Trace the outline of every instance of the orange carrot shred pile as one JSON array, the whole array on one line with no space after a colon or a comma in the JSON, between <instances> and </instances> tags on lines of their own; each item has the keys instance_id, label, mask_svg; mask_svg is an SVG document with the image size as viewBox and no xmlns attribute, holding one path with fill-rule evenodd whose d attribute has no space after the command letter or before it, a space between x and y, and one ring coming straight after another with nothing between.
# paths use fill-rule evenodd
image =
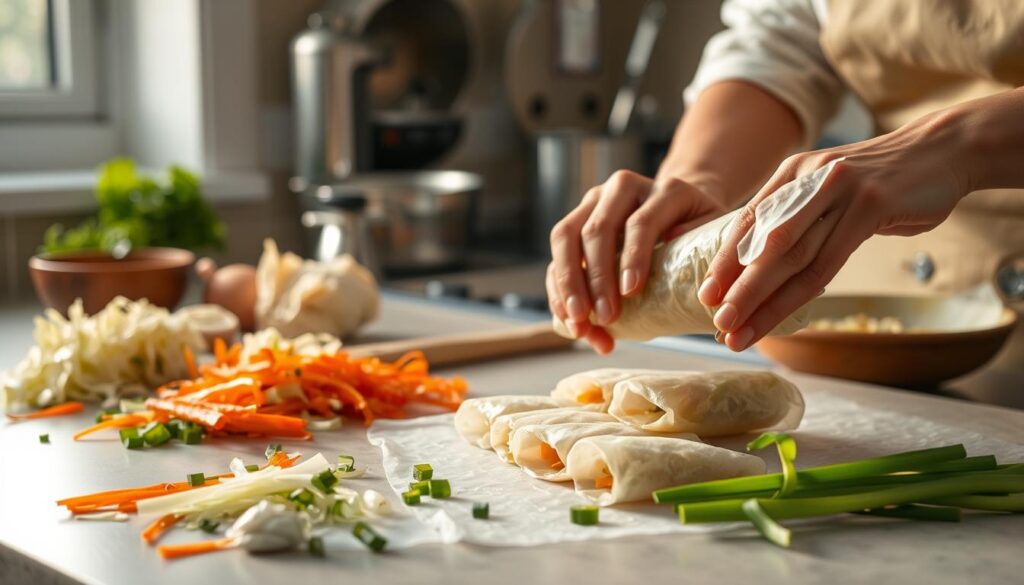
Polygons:
<instances>
[{"instance_id":1,"label":"orange carrot shred pile","mask_svg":"<svg viewBox=\"0 0 1024 585\"><path fill-rule=\"evenodd\" d=\"M74 401L67 402L25 414L7 414L7 417L12 420L27 420L76 414L84 409L83 403Z\"/></svg>"}]
</instances>

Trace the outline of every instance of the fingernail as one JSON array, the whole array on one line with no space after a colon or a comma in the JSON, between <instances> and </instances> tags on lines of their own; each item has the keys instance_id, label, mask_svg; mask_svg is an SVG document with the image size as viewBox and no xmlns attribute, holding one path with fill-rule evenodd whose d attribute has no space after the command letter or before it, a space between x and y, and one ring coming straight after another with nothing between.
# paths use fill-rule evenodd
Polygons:
<instances>
[{"instance_id":1,"label":"fingernail","mask_svg":"<svg viewBox=\"0 0 1024 585\"><path fill-rule=\"evenodd\" d=\"M747 326L734 333L729 335L729 339L736 348L736 351L740 351L745 350L752 340L754 334L753 327Z\"/></svg>"},{"instance_id":2,"label":"fingernail","mask_svg":"<svg viewBox=\"0 0 1024 585\"><path fill-rule=\"evenodd\" d=\"M602 325L606 325L610 323L611 319L611 305L605 297L599 297L595 304L595 312L598 323Z\"/></svg>"},{"instance_id":3,"label":"fingernail","mask_svg":"<svg viewBox=\"0 0 1024 585\"><path fill-rule=\"evenodd\" d=\"M636 287L638 283L638 276L637 271L631 268L628 268L622 271L620 281L620 293L624 295L631 293Z\"/></svg>"},{"instance_id":4,"label":"fingernail","mask_svg":"<svg viewBox=\"0 0 1024 585\"><path fill-rule=\"evenodd\" d=\"M823 287L817 294L819 297L825 294L826 291Z\"/></svg>"},{"instance_id":5,"label":"fingernail","mask_svg":"<svg viewBox=\"0 0 1024 585\"><path fill-rule=\"evenodd\" d=\"M566 306L570 319L574 321L581 321L587 318L581 299L577 296L573 295L568 298L566 302Z\"/></svg>"},{"instance_id":6,"label":"fingernail","mask_svg":"<svg viewBox=\"0 0 1024 585\"><path fill-rule=\"evenodd\" d=\"M716 331L714 335L714 338L715 342L720 344L723 343L724 338L725 334L721 331Z\"/></svg>"},{"instance_id":7,"label":"fingernail","mask_svg":"<svg viewBox=\"0 0 1024 585\"><path fill-rule=\"evenodd\" d=\"M718 303L721 292L721 288L716 279L712 277L707 277L701 285L698 291L698 298L705 306L713 306Z\"/></svg>"},{"instance_id":8,"label":"fingernail","mask_svg":"<svg viewBox=\"0 0 1024 585\"><path fill-rule=\"evenodd\" d=\"M719 330L729 332L738 317L738 313L735 307L730 303L726 303L719 308L715 315L713 320L715 325Z\"/></svg>"}]
</instances>

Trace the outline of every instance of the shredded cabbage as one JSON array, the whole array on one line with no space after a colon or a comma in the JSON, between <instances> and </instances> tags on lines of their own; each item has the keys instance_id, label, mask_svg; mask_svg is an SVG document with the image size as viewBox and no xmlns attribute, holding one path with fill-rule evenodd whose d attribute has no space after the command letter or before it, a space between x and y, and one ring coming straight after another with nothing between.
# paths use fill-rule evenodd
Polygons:
<instances>
[{"instance_id":1,"label":"shredded cabbage","mask_svg":"<svg viewBox=\"0 0 1024 585\"><path fill-rule=\"evenodd\" d=\"M44 315L35 319L34 346L17 366L0 379L0 403L9 411L37 408L72 400L99 401L115 404L120 397L147 393L150 389L174 380L189 377L183 348L201 352L205 346L202 336L183 318L143 300L133 301L119 296L94 316L87 316L79 299L69 308L67 320L54 309L48 309Z\"/></svg>"}]
</instances>

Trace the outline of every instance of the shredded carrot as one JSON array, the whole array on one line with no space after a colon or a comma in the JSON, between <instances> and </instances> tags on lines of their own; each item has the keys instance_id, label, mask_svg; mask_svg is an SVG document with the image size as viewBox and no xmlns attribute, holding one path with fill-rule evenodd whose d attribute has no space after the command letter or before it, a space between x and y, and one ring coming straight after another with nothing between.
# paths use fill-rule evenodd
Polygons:
<instances>
[{"instance_id":1,"label":"shredded carrot","mask_svg":"<svg viewBox=\"0 0 1024 585\"><path fill-rule=\"evenodd\" d=\"M168 514L159 518L145 528L141 534L142 540L149 544L153 544L168 530L180 521L183 517L182 515L172 514Z\"/></svg>"},{"instance_id":2,"label":"shredded carrot","mask_svg":"<svg viewBox=\"0 0 1024 585\"><path fill-rule=\"evenodd\" d=\"M80 431L73 436L73 439L77 441L86 436L105 429L115 428L114 429L133 427L148 423L154 418L152 413L133 413L107 419L100 422Z\"/></svg>"},{"instance_id":3,"label":"shredded carrot","mask_svg":"<svg viewBox=\"0 0 1024 585\"><path fill-rule=\"evenodd\" d=\"M12 420L27 420L68 415L80 412L85 408L82 402L67 402L29 413L23 414L7 414L7 417Z\"/></svg>"},{"instance_id":4,"label":"shredded carrot","mask_svg":"<svg viewBox=\"0 0 1024 585\"><path fill-rule=\"evenodd\" d=\"M583 404L599 404L604 402L604 392L600 386L592 386L579 393L576 397L576 402Z\"/></svg>"},{"instance_id":5,"label":"shredded carrot","mask_svg":"<svg viewBox=\"0 0 1024 585\"><path fill-rule=\"evenodd\" d=\"M613 486L613 478L610 476L602 476L594 480L594 489L611 489Z\"/></svg>"},{"instance_id":6,"label":"shredded carrot","mask_svg":"<svg viewBox=\"0 0 1024 585\"><path fill-rule=\"evenodd\" d=\"M157 548L158 552L161 557L167 560L230 549L236 546L236 540L231 538L220 539L173 545L164 545Z\"/></svg>"},{"instance_id":7,"label":"shredded carrot","mask_svg":"<svg viewBox=\"0 0 1024 585\"><path fill-rule=\"evenodd\" d=\"M539 447L540 457L543 461L549 465L551 469L558 470L564 468L564 464L557 452L558 451L545 442L541 442Z\"/></svg>"}]
</instances>

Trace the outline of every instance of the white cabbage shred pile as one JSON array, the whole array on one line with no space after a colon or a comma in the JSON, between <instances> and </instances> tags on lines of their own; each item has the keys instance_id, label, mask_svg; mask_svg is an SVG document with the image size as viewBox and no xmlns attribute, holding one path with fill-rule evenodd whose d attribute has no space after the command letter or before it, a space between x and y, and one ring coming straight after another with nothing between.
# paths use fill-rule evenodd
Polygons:
<instances>
[{"instance_id":1,"label":"white cabbage shred pile","mask_svg":"<svg viewBox=\"0 0 1024 585\"><path fill-rule=\"evenodd\" d=\"M133 301L119 296L93 316L86 315L81 302L77 301L69 308L67 319L51 308L35 320L35 345L13 370L0 374L0 403L9 412L52 405L71 400L115 402L122 396L140 394L170 381L188 377L188 369L183 350L202 351L205 346L202 335L183 318L144 300Z\"/></svg>"}]
</instances>

